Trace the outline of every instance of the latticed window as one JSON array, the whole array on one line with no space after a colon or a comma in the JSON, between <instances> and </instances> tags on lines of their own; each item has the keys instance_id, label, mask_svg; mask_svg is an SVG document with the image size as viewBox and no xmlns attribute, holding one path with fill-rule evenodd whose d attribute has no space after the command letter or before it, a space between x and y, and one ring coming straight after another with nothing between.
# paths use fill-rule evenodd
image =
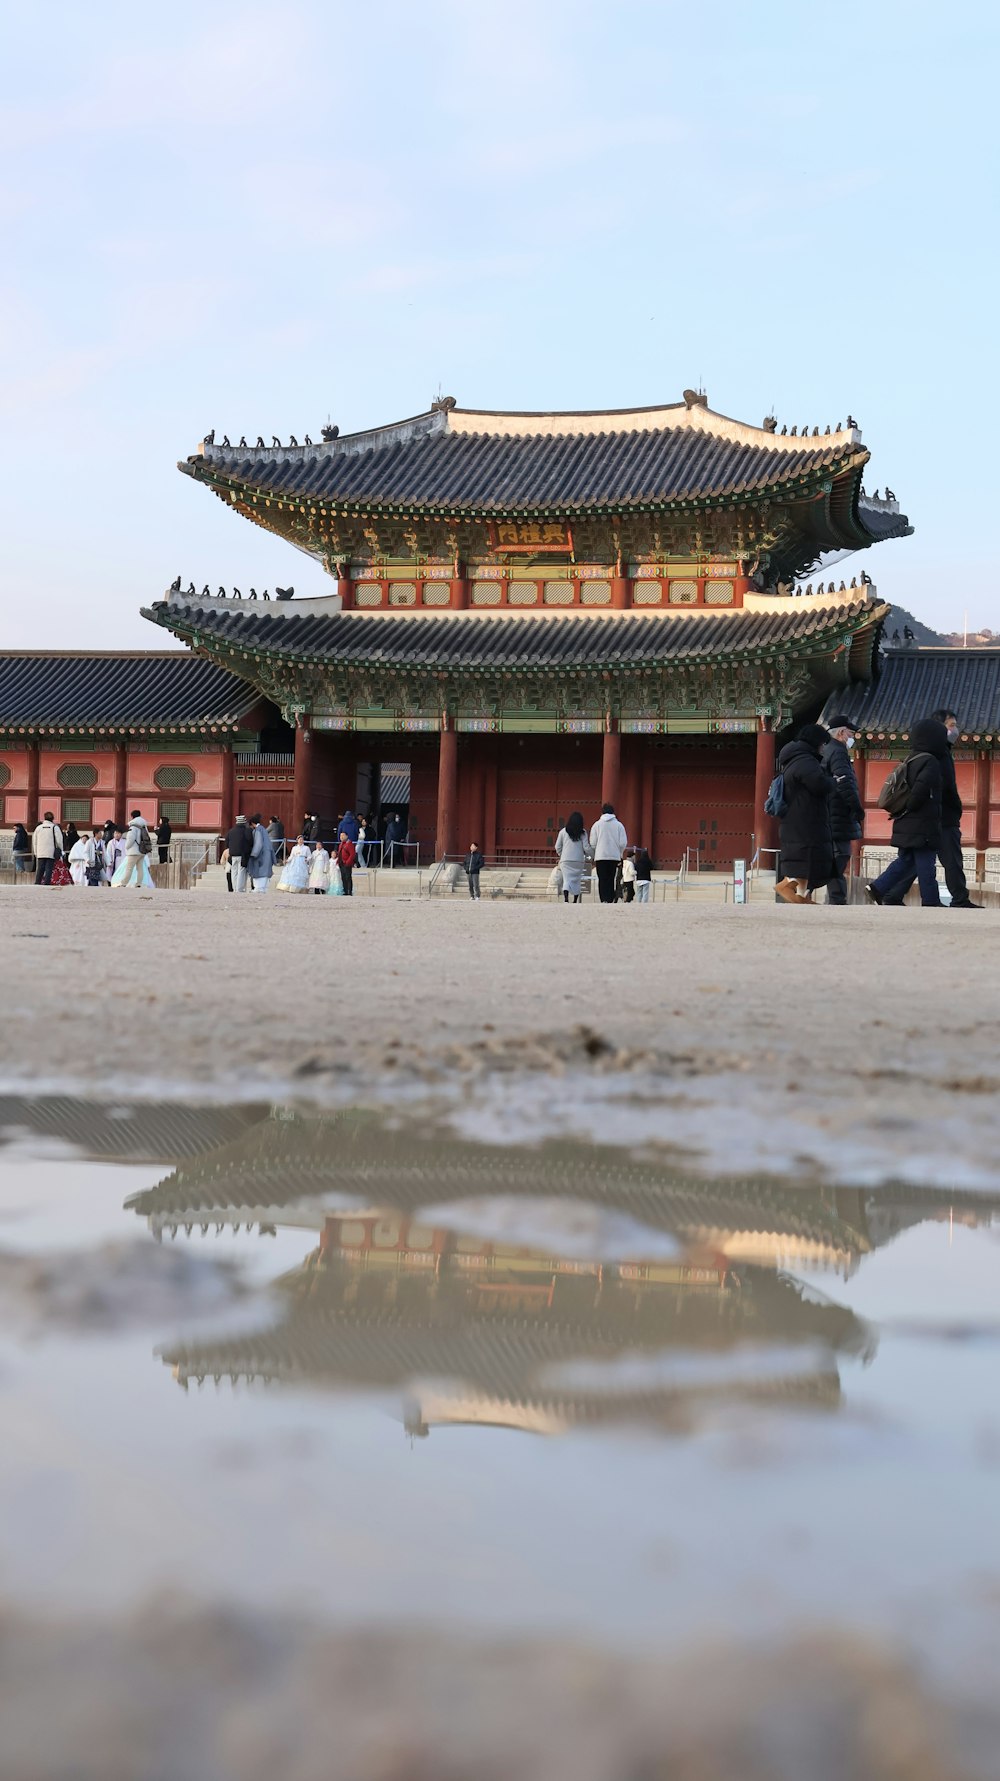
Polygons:
<instances>
[{"instance_id":1,"label":"latticed window","mask_svg":"<svg viewBox=\"0 0 1000 1781\"><path fill-rule=\"evenodd\" d=\"M389 586L389 605L395 607L416 605L416 587L414 583L405 583L401 582Z\"/></svg>"},{"instance_id":2,"label":"latticed window","mask_svg":"<svg viewBox=\"0 0 1000 1781\"><path fill-rule=\"evenodd\" d=\"M92 799L64 798L61 803L61 820L64 824L71 822L90 826L92 818Z\"/></svg>"},{"instance_id":3,"label":"latticed window","mask_svg":"<svg viewBox=\"0 0 1000 1781\"><path fill-rule=\"evenodd\" d=\"M512 606L525 606L536 605L538 601L537 585L533 582L523 583L513 583L509 585L508 596L508 604Z\"/></svg>"},{"instance_id":4,"label":"latticed window","mask_svg":"<svg viewBox=\"0 0 1000 1781\"><path fill-rule=\"evenodd\" d=\"M194 770L189 766L181 764L163 764L156 769L153 776L155 786L161 791L187 791L193 786L195 779Z\"/></svg>"},{"instance_id":5,"label":"latticed window","mask_svg":"<svg viewBox=\"0 0 1000 1781\"><path fill-rule=\"evenodd\" d=\"M573 604L574 592L572 583L567 581L550 581L545 584L544 593L544 604L552 606L564 606Z\"/></svg>"},{"instance_id":6,"label":"latticed window","mask_svg":"<svg viewBox=\"0 0 1000 1781\"><path fill-rule=\"evenodd\" d=\"M727 580L709 580L706 584L705 598L708 605L732 605L734 601L734 584Z\"/></svg>"},{"instance_id":7,"label":"latticed window","mask_svg":"<svg viewBox=\"0 0 1000 1781\"><path fill-rule=\"evenodd\" d=\"M450 601L450 588L448 583L436 582L425 584L423 592L423 602L425 606L447 606Z\"/></svg>"},{"instance_id":8,"label":"latticed window","mask_svg":"<svg viewBox=\"0 0 1000 1781\"><path fill-rule=\"evenodd\" d=\"M584 581L581 590L581 604L588 606L599 606L610 605L611 599L611 592L610 583L605 580Z\"/></svg>"},{"instance_id":9,"label":"latticed window","mask_svg":"<svg viewBox=\"0 0 1000 1781\"><path fill-rule=\"evenodd\" d=\"M0 787L5 787L9 782L12 776L10 767L5 763L0 762Z\"/></svg>"},{"instance_id":10,"label":"latticed window","mask_svg":"<svg viewBox=\"0 0 1000 1781\"><path fill-rule=\"evenodd\" d=\"M60 787L66 789L87 789L93 787L98 781L98 769L90 762L67 762L58 769L56 777Z\"/></svg>"},{"instance_id":11,"label":"latticed window","mask_svg":"<svg viewBox=\"0 0 1000 1781\"><path fill-rule=\"evenodd\" d=\"M184 827L188 826L189 816L189 804L187 800L177 800L171 801L163 800L159 804L160 820L166 819L172 824L176 824Z\"/></svg>"},{"instance_id":12,"label":"latticed window","mask_svg":"<svg viewBox=\"0 0 1000 1781\"><path fill-rule=\"evenodd\" d=\"M698 603L698 583L693 580L672 580L669 585L669 600L671 604L686 605L692 605Z\"/></svg>"}]
</instances>

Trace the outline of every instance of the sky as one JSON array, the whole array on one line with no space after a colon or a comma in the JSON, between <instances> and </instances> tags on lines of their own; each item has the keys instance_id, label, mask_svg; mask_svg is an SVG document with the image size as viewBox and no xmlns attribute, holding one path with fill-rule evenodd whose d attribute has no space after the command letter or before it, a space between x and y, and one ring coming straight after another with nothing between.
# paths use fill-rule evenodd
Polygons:
<instances>
[{"instance_id":1,"label":"sky","mask_svg":"<svg viewBox=\"0 0 1000 1781\"><path fill-rule=\"evenodd\" d=\"M789 430L856 417L872 456L865 483L895 489L916 533L857 557L884 595L940 628L1000 626L988 515L998 398L996 337L999 10L982 4L844 0L826 9L778 0L523 0L213 1L212 7L0 3L0 381L3 517L1 647L160 647L167 639L138 613L172 581L332 592L322 567L234 515L175 469L206 433L316 436L328 416L345 432L421 413L440 392L469 407L539 411L668 403L699 384L716 410L758 424L772 410Z\"/></svg>"}]
</instances>

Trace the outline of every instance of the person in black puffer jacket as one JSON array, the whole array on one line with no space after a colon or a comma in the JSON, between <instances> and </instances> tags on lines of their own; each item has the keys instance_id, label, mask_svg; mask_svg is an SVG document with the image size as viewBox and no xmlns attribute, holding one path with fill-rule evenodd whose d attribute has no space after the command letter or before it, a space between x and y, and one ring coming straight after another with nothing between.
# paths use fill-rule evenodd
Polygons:
<instances>
[{"instance_id":1,"label":"person in black puffer jacket","mask_svg":"<svg viewBox=\"0 0 1000 1781\"><path fill-rule=\"evenodd\" d=\"M783 747L776 764L783 775L787 810L780 822L779 838L781 866L784 876L776 886L777 895L788 903L811 902L811 892L829 883L837 871L829 808L833 782L820 760L821 749L830 741L828 731L816 723L803 726L797 739Z\"/></svg>"},{"instance_id":2,"label":"person in black puffer jacket","mask_svg":"<svg viewBox=\"0 0 1000 1781\"><path fill-rule=\"evenodd\" d=\"M956 715L945 708L940 708L931 715L945 724L949 746L941 762L942 778L941 839L938 846L938 859L944 868L946 885L951 897L951 907L958 909L976 909L982 907L971 900L964 868L961 830L963 806L958 788L952 750L961 733ZM896 886L891 895L883 900L888 903L902 903L913 881L913 876Z\"/></svg>"},{"instance_id":3,"label":"person in black puffer jacket","mask_svg":"<svg viewBox=\"0 0 1000 1781\"><path fill-rule=\"evenodd\" d=\"M830 818L837 871L827 884L827 900L829 904L845 905L847 901L846 876L851 856L851 843L862 836L864 815L850 752L854 737L854 724L845 716L837 716L828 724L830 739L821 751L821 759L832 780L830 803Z\"/></svg>"},{"instance_id":4,"label":"person in black puffer jacket","mask_svg":"<svg viewBox=\"0 0 1000 1781\"><path fill-rule=\"evenodd\" d=\"M915 723L910 739L911 751L904 765L910 793L906 808L893 820L892 841L899 851L896 860L866 888L871 901L880 904L902 884L917 878L923 907L940 907L940 897L936 877L936 863L942 828L941 816L944 762L948 749L947 729L938 719L928 718Z\"/></svg>"}]
</instances>

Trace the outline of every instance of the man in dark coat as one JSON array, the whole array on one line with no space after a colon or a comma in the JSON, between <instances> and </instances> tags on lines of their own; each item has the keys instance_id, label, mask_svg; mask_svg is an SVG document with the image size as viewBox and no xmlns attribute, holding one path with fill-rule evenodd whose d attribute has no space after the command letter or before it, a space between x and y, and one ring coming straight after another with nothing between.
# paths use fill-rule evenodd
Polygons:
<instances>
[{"instance_id":1,"label":"man in dark coat","mask_svg":"<svg viewBox=\"0 0 1000 1781\"><path fill-rule=\"evenodd\" d=\"M882 874L867 886L867 895L871 901L881 905L901 884L919 881L922 907L940 907L940 897L936 877L936 861L941 839L941 814L944 760L948 755L948 739L945 724L930 717L915 724L911 736L911 751L905 763L906 780L910 788L906 808L893 819L892 840L898 851L897 857Z\"/></svg>"},{"instance_id":2,"label":"man in dark coat","mask_svg":"<svg viewBox=\"0 0 1000 1781\"><path fill-rule=\"evenodd\" d=\"M854 724L845 716L836 716L828 726L830 740L821 749L821 760L832 781L829 809L836 869L827 886L827 900L829 904L845 905L847 901L846 875L851 855L851 843L862 836L864 814L850 753L854 740Z\"/></svg>"},{"instance_id":3,"label":"man in dark coat","mask_svg":"<svg viewBox=\"0 0 1000 1781\"><path fill-rule=\"evenodd\" d=\"M948 735L948 749L941 763L942 777L941 839L938 848L938 858L944 868L946 885L951 896L953 908L973 909L983 907L971 901L965 875L961 835L963 804L958 790L952 748L961 735L957 717L944 707L933 712L933 718L944 724ZM902 882L884 902L895 904L902 903L913 881L912 875L908 882Z\"/></svg>"},{"instance_id":4,"label":"man in dark coat","mask_svg":"<svg viewBox=\"0 0 1000 1781\"><path fill-rule=\"evenodd\" d=\"M390 812L385 831L385 861L391 868L403 863L403 850L402 845L406 837L406 824L396 812Z\"/></svg>"},{"instance_id":5,"label":"man in dark coat","mask_svg":"<svg viewBox=\"0 0 1000 1781\"><path fill-rule=\"evenodd\" d=\"M833 783L820 758L822 749L829 740L828 731L817 723L803 726L797 739L784 747L778 756L777 767L783 775L787 808L779 829L780 857L783 878L776 886L777 895L788 903L811 902L811 891L828 884L835 873L836 864L829 809Z\"/></svg>"},{"instance_id":6,"label":"man in dark coat","mask_svg":"<svg viewBox=\"0 0 1000 1781\"><path fill-rule=\"evenodd\" d=\"M245 815L240 815L226 836L226 846L228 850L230 867L230 881L234 892L244 892L247 887L247 871L253 844L254 832Z\"/></svg>"}]
</instances>

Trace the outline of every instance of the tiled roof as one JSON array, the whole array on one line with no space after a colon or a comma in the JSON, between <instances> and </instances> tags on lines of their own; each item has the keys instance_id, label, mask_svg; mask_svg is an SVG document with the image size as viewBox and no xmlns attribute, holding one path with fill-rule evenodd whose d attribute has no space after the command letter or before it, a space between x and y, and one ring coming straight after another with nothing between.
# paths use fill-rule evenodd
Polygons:
<instances>
[{"instance_id":1,"label":"tiled roof","mask_svg":"<svg viewBox=\"0 0 1000 1781\"><path fill-rule=\"evenodd\" d=\"M443 431L350 453L326 447L269 455L228 454L213 460L213 468L267 493L303 495L353 507L386 504L402 508L503 513L557 508L584 511L611 505L657 504L779 487L816 471L844 463L844 450L804 440L802 450L790 453L718 439L705 433L665 429L637 434L612 432L584 437L456 435Z\"/></svg>"},{"instance_id":2,"label":"tiled roof","mask_svg":"<svg viewBox=\"0 0 1000 1781\"><path fill-rule=\"evenodd\" d=\"M871 735L898 735L908 731L914 722L945 706L955 711L964 736L1000 736L1000 650L927 647L890 649L881 658L881 676L874 685L856 686L829 698L824 714L825 719L842 713L858 724L860 732Z\"/></svg>"},{"instance_id":3,"label":"tiled roof","mask_svg":"<svg viewBox=\"0 0 1000 1781\"><path fill-rule=\"evenodd\" d=\"M626 662L653 666L662 661L761 655L852 631L880 619L883 608L868 598L818 609L790 596L779 611L587 614L579 617L515 614L485 617L475 612L396 617L338 613L310 618L160 602L143 615L185 639L197 636L244 651L294 660L401 668L443 668L523 670L618 667Z\"/></svg>"},{"instance_id":4,"label":"tiled roof","mask_svg":"<svg viewBox=\"0 0 1000 1781\"><path fill-rule=\"evenodd\" d=\"M230 671L181 651L155 652L0 652L0 731L112 730L126 728L204 729L234 727L261 699L258 691Z\"/></svg>"},{"instance_id":5,"label":"tiled roof","mask_svg":"<svg viewBox=\"0 0 1000 1781\"><path fill-rule=\"evenodd\" d=\"M906 516L880 514L877 532L857 509L861 471L869 455L853 427L821 436L785 437L717 415L703 405L596 414L504 415L454 409L436 411L390 426L314 444L252 448L210 443L178 466L187 473L225 488L231 485L271 497L318 501L344 512L446 513L485 516L524 513L609 513L725 502L776 493L800 499L825 480L847 474L852 479L855 543L908 532Z\"/></svg>"}]
</instances>

